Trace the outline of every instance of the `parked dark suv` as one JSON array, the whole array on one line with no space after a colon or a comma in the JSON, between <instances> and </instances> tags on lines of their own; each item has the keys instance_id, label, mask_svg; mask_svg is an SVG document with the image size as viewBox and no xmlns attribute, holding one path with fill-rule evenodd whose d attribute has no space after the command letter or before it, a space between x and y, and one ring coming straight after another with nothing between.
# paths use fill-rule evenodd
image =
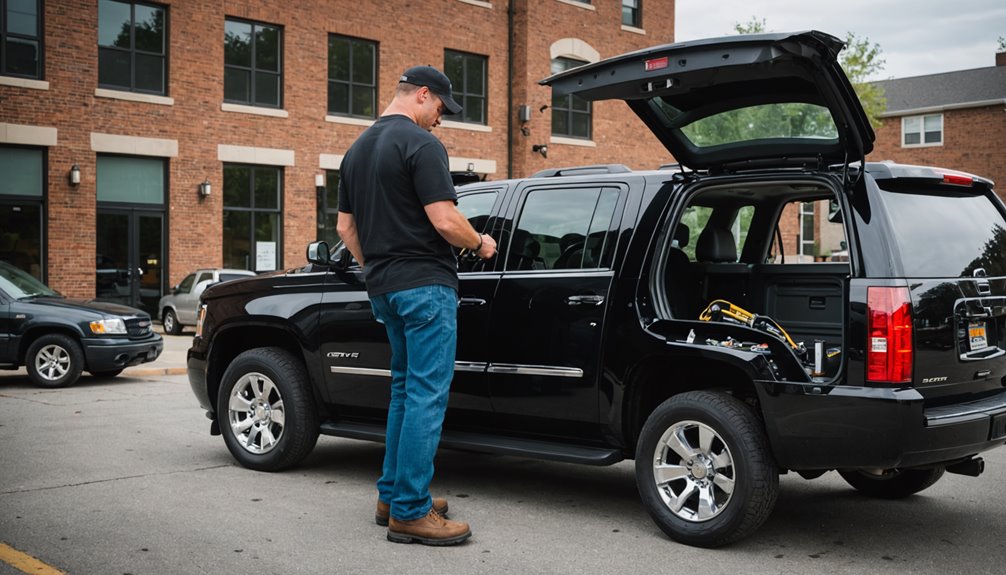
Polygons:
<instances>
[{"instance_id":1,"label":"parked dark suv","mask_svg":"<svg viewBox=\"0 0 1006 575\"><path fill-rule=\"evenodd\" d=\"M156 360L164 348L162 337L153 331L149 314L138 309L115 303L65 298L26 272L4 261L0 261L0 369L14 370L24 365L30 380L37 386L49 388L65 387L75 384L84 370L97 377L115 377L127 367Z\"/></svg>"},{"instance_id":2,"label":"parked dark suv","mask_svg":"<svg viewBox=\"0 0 1006 575\"><path fill-rule=\"evenodd\" d=\"M680 163L669 169L638 172L616 164L546 171L525 179L470 184L459 189L459 207L476 227L498 238L500 253L486 262L460 259L457 360L442 446L596 465L634 458L639 492L654 521L673 539L697 546L718 546L750 534L768 518L776 501L779 474L792 471L810 479L835 469L855 488L874 496L899 499L929 487L947 471L976 476L984 469L978 454L1006 443L1006 213L989 180L945 169L865 162L875 136L836 58L842 42L818 32L737 37L656 47L573 69L542 81L554 90L589 100L623 99ZM313 448L319 433L382 441L389 386L389 351L384 330L372 316L360 273L346 252L319 242L309 246L307 267L207 289L188 362L191 387L235 458L249 468L272 471L295 465Z\"/></svg>"}]
</instances>

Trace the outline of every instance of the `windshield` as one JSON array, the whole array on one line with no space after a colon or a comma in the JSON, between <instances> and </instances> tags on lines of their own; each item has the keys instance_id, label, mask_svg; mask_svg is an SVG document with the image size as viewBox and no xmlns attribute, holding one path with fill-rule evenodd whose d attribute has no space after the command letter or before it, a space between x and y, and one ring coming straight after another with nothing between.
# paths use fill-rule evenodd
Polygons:
<instances>
[{"instance_id":1,"label":"windshield","mask_svg":"<svg viewBox=\"0 0 1006 575\"><path fill-rule=\"evenodd\" d=\"M37 279L22 270L4 262L0 262L0 288L9 295L17 299L28 297L44 296L53 297L62 297L57 292L47 287Z\"/></svg>"},{"instance_id":2,"label":"windshield","mask_svg":"<svg viewBox=\"0 0 1006 575\"><path fill-rule=\"evenodd\" d=\"M916 278L972 277L976 269L983 268L988 277L1006 277L1006 219L990 198L983 195L939 195L883 191L883 197L892 223L906 276Z\"/></svg>"}]
</instances>

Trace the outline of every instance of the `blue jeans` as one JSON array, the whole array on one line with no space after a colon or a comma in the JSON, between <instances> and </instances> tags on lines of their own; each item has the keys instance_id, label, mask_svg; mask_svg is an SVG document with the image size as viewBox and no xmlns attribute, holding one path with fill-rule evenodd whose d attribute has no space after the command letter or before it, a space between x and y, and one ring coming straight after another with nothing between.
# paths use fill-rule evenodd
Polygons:
<instances>
[{"instance_id":1,"label":"blue jeans","mask_svg":"<svg viewBox=\"0 0 1006 575\"><path fill-rule=\"evenodd\" d=\"M453 373L456 347L457 293L453 288L441 285L428 285L372 297L371 302L376 319L384 324L390 341L392 382L387 424L386 449L381 478L377 482L380 501L391 504L391 515L398 520L407 521L425 516L432 505L429 487L434 471L433 460L438 447Z\"/></svg>"}]
</instances>

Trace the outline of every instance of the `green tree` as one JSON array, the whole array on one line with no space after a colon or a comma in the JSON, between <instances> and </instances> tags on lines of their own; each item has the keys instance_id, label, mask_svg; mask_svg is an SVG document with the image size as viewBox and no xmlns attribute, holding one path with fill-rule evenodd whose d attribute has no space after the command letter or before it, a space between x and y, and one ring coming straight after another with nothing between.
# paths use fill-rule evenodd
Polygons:
<instances>
[{"instance_id":1,"label":"green tree","mask_svg":"<svg viewBox=\"0 0 1006 575\"><path fill-rule=\"evenodd\" d=\"M880 126L882 122L880 115L886 111L886 98L881 87L869 82L870 77L880 73L885 63L879 44L871 43L868 38L860 38L850 31L846 37L846 45L839 55L839 62L853 86L871 123L875 128ZM764 33L768 31L765 19L751 17L747 23L735 23L734 30L740 34ZM1006 42L1000 36L1000 46Z\"/></svg>"},{"instance_id":2,"label":"green tree","mask_svg":"<svg viewBox=\"0 0 1006 575\"><path fill-rule=\"evenodd\" d=\"M882 88L876 84L868 81L870 77L878 74L883 68L885 62L881 55L881 47L875 43L871 44L868 38L858 38L853 32L849 32L846 37L846 46L839 55L839 61L853 86L872 125L876 128L883 124L880 115L886 111L886 97Z\"/></svg>"}]
</instances>

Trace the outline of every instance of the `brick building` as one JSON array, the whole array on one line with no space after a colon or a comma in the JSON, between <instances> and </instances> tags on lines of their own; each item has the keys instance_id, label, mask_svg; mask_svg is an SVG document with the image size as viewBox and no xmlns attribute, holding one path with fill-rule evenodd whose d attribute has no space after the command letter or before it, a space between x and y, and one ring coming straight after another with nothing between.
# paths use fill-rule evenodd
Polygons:
<instances>
[{"instance_id":1,"label":"brick building","mask_svg":"<svg viewBox=\"0 0 1006 575\"><path fill-rule=\"evenodd\" d=\"M900 163L946 167L976 174L994 180L998 185L997 192L1006 199L1006 53L997 53L996 66L876 82L884 91L888 103L882 126L878 128L875 148L869 159L873 161L892 160Z\"/></svg>"},{"instance_id":2,"label":"brick building","mask_svg":"<svg viewBox=\"0 0 1006 575\"><path fill-rule=\"evenodd\" d=\"M547 166L610 162L615 157L635 168L656 167L670 157L622 102L585 103L568 97L555 99L537 81L561 69L674 39L673 0L418 0L403 2L327 0L165 0L158 2L119 0L0 0L0 258L32 273L68 296L111 299L153 310L159 295L196 267L228 266L264 271L301 265L305 245L316 238L333 239L339 165L346 149L390 101L400 71L413 64L431 64L448 72L466 112L434 130L447 147L453 169L492 179L527 175Z\"/></svg>"}]
</instances>

